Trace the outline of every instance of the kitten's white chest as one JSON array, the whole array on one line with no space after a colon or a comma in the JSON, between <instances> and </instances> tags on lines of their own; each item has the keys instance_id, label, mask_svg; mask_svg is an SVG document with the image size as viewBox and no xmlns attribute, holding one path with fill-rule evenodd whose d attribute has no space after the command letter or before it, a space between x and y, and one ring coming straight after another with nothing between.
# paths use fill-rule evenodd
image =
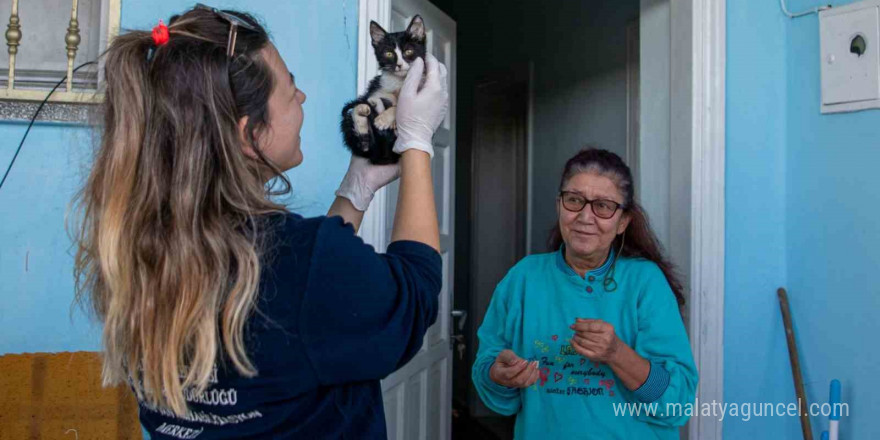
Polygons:
<instances>
[{"instance_id":1,"label":"kitten's white chest","mask_svg":"<svg viewBox=\"0 0 880 440\"><path fill-rule=\"evenodd\" d=\"M396 95L398 94L404 82L404 78L391 74L385 74L381 75L380 85L383 92Z\"/></svg>"},{"instance_id":2,"label":"kitten's white chest","mask_svg":"<svg viewBox=\"0 0 880 440\"><path fill-rule=\"evenodd\" d=\"M386 100L391 103L392 106L396 106L399 93L403 83L403 78L400 78L392 74L383 73L380 78L379 88L372 94L368 100L377 108L380 113L384 112L385 107L381 100Z\"/></svg>"}]
</instances>

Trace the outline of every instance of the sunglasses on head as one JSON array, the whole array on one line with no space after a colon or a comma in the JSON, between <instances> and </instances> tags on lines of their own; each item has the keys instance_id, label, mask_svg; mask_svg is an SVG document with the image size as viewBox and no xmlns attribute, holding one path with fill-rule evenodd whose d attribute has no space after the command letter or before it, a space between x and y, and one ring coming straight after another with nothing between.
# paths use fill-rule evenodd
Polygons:
<instances>
[{"instance_id":1,"label":"sunglasses on head","mask_svg":"<svg viewBox=\"0 0 880 440\"><path fill-rule=\"evenodd\" d=\"M227 56L231 58L234 54L238 30L238 26L253 31L257 31L257 29L246 21L233 14L199 3L197 3L194 9L197 9L209 11L219 16L229 22L230 26L229 34L227 44Z\"/></svg>"}]
</instances>

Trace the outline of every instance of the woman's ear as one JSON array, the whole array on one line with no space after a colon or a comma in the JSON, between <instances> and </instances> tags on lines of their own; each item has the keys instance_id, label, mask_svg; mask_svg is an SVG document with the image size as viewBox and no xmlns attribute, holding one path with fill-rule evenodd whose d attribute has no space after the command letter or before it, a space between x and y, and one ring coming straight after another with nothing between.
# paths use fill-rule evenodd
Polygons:
<instances>
[{"instance_id":1,"label":"woman's ear","mask_svg":"<svg viewBox=\"0 0 880 440\"><path fill-rule=\"evenodd\" d=\"M624 213L622 216L620 223L618 224L617 233L618 235L624 233L628 226L632 218L629 214L630 213Z\"/></svg>"},{"instance_id":2,"label":"woman's ear","mask_svg":"<svg viewBox=\"0 0 880 440\"><path fill-rule=\"evenodd\" d=\"M249 158L256 160L258 157L257 153L254 151L253 146L250 142L248 136L246 135L246 131L248 120L248 116L245 116L239 119L238 126L238 132L240 139L242 148L242 152Z\"/></svg>"}]
</instances>

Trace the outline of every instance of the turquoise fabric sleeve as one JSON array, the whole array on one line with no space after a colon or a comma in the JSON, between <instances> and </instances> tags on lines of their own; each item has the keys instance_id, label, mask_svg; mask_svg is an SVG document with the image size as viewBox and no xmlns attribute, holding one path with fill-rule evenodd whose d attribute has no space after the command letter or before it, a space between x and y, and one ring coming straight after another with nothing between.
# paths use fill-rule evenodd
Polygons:
<instances>
[{"instance_id":1,"label":"turquoise fabric sleeve","mask_svg":"<svg viewBox=\"0 0 880 440\"><path fill-rule=\"evenodd\" d=\"M513 415L518 413L521 407L520 390L503 386L492 381L489 376L489 371L499 353L504 350L511 348L511 342L507 335L514 334L508 331L521 320L517 317L522 314L517 310L510 310L508 302L513 286L509 279L509 274L497 285L482 324L478 331L479 347L472 370L472 380L481 399L491 410L503 415Z\"/></svg>"},{"instance_id":2,"label":"turquoise fabric sleeve","mask_svg":"<svg viewBox=\"0 0 880 440\"><path fill-rule=\"evenodd\" d=\"M670 378L670 375L663 366L658 363L651 363L649 375L643 384L633 392L635 396L639 401L647 403L653 402L662 396L668 387Z\"/></svg>"},{"instance_id":3,"label":"turquoise fabric sleeve","mask_svg":"<svg viewBox=\"0 0 880 440\"><path fill-rule=\"evenodd\" d=\"M698 377L684 323L675 297L662 271L653 263L647 263L643 275L645 283L639 299L638 308L639 327L637 341L633 349L651 363L652 372L644 385L632 393L632 400L643 402L657 403L656 414L649 416L643 415L637 416L640 420L668 426L683 426L688 420L684 410L686 404L693 404L698 381Z\"/></svg>"}]
</instances>

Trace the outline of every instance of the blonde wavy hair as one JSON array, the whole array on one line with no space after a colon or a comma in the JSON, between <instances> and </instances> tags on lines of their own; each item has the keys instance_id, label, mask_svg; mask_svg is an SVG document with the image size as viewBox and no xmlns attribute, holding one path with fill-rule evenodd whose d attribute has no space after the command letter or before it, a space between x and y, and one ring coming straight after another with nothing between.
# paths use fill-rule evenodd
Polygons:
<instances>
[{"instance_id":1,"label":"blonde wavy hair","mask_svg":"<svg viewBox=\"0 0 880 440\"><path fill-rule=\"evenodd\" d=\"M258 148L257 139L261 131L269 129L267 102L273 87L272 73L260 51L270 43L265 29L249 14L226 10L253 25L254 31L239 27L234 56L226 55L230 23L211 10L193 9L169 20L170 42L156 48L149 31L130 31L115 38L105 55L106 85L101 138L88 179L74 200L74 220L76 301L103 322L103 384L130 383L141 402L182 415L189 413L184 393L201 393L206 388L216 362L228 360L240 374L250 377L257 373L245 346L246 323L255 309L260 277L263 233L258 232L265 214L285 211L270 196L290 191L290 184ZM259 159L249 159L242 151L242 142L250 142ZM244 139L238 130L239 119L248 116ZM284 183L279 192L267 181Z\"/></svg>"}]
</instances>

